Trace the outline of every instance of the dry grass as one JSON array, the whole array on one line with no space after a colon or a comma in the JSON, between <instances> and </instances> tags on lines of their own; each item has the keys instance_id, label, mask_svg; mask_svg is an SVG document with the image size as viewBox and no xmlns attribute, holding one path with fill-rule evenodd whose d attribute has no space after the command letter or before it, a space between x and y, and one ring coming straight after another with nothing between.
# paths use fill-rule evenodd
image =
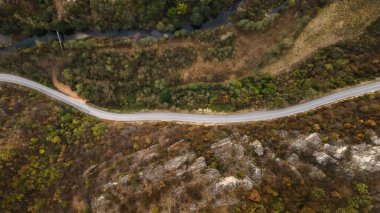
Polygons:
<instances>
[{"instance_id":1,"label":"dry grass","mask_svg":"<svg viewBox=\"0 0 380 213\"><path fill-rule=\"evenodd\" d=\"M179 47L192 48L197 52L198 57L195 63L191 66L185 69L181 70L181 81L184 83L189 83L202 81L213 82L218 82L228 80L241 78L252 74L252 68L261 63L267 55L268 51L284 39L293 36L300 25L301 19L295 15L295 10L291 10L283 14L275 21L274 25L264 32L243 32L237 29L233 26L225 26L223 32L233 32L237 35L234 44L235 52L232 57L223 61L207 61L205 56L208 50L211 46L209 44L195 41L191 38L177 39L172 39L151 45L153 46L142 46L137 44L132 47L116 47L112 48L98 49L99 52L106 52L129 53L139 49L150 50L157 50L158 55L161 55L165 50Z\"/></svg>"},{"instance_id":2,"label":"dry grass","mask_svg":"<svg viewBox=\"0 0 380 213\"><path fill-rule=\"evenodd\" d=\"M272 27L268 30L264 32L257 32L245 33L233 28L227 29L236 33L237 35L235 43L235 53L233 57L222 62L214 61L205 61L200 59L190 67L182 71L182 80L187 83L192 82L196 82L203 78L213 82L222 80L227 80L241 78L252 74L252 68L262 62L269 49L281 42L283 38L292 37L298 26L299 20L291 10L288 13L281 15Z\"/></svg>"},{"instance_id":3,"label":"dry grass","mask_svg":"<svg viewBox=\"0 0 380 213\"><path fill-rule=\"evenodd\" d=\"M356 37L369 25L380 16L380 1L376 0L340 0L333 3L320 11L318 15L311 21L297 39L293 48L289 50L287 54L281 57L274 63L264 68L263 71L269 73L275 74L285 70L289 70L293 66L301 62L314 53L319 49L329 46L344 40Z\"/></svg>"},{"instance_id":4,"label":"dry grass","mask_svg":"<svg viewBox=\"0 0 380 213\"><path fill-rule=\"evenodd\" d=\"M59 20L63 18L64 16L65 11L64 7L64 3L63 1L65 0L55 0L54 3L57 13L58 17Z\"/></svg>"}]
</instances>

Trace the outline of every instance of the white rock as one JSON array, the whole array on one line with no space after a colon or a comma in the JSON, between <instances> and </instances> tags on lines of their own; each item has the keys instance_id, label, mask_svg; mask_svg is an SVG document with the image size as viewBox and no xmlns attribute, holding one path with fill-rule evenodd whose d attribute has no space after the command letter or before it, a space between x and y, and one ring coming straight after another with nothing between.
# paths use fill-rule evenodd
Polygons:
<instances>
[{"instance_id":1,"label":"white rock","mask_svg":"<svg viewBox=\"0 0 380 213\"><path fill-rule=\"evenodd\" d=\"M380 146L380 141L379 137L375 134L374 135L370 137L370 141L371 140L373 144Z\"/></svg>"},{"instance_id":2,"label":"white rock","mask_svg":"<svg viewBox=\"0 0 380 213\"><path fill-rule=\"evenodd\" d=\"M92 174L92 172L93 174L96 168L97 168L97 164L93 165L88 168L83 172L82 176L85 178Z\"/></svg>"},{"instance_id":3,"label":"white rock","mask_svg":"<svg viewBox=\"0 0 380 213\"><path fill-rule=\"evenodd\" d=\"M310 150L316 150L321 148L322 146L322 142L320 138L318 133L314 133L312 134L311 134L305 138L302 138L295 141L290 144L290 148L296 151L300 152L304 152Z\"/></svg>"},{"instance_id":4,"label":"white rock","mask_svg":"<svg viewBox=\"0 0 380 213\"><path fill-rule=\"evenodd\" d=\"M182 165L189 159L190 155L188 154L180 156L173 158L175 159L172 159L165 163L164 168L165 170L169 171L177 169Z\"/></svg>"},{"instance_id":5,"label":"white rock","mask_svg":"<svg viewBox=\"0 0 380 213\"><path fill-rule=\"evenodd\" d=\"M247 135L244 135L240 140L241 143L243 144L247 144L249 141L249 139Z\"/></svg>"},{"instance_id":6,"label":"white rock","mask_svg":"<svg viewBox=\"0 0 380 213\"><path fill-rule=\"evenodd\" d=\"M258 156L263 156L264 154L264 149L261 143L257 140L255 140L255 141L249 144L249 145L253 147L255 152Z\"/></svg>"},{"instance_id":7,"label":"white rock","mask_svg":"<svg viewBox=\"0 0 380 213\"><path fill-rule=\"evenodd\" d=\"M317 151L313 153L313 155L319 164L320 164L324 166L325 166L330 163L333 163L334 164L338 162L333 158L327 154L323 152L322 152Z\"/></svg>"},{"instance_id":8,"label":"white rock","mask_svg":"<svg viewBox=\"0 0 380 213\"><path fill-rule=\"evenodd\" d=\"M346 146L341 147L337 148L336 153L334 155L335 158L340 160L344 158L344 156L347 152L348 151L348 147Z\"/></svg>"},{"instance_id":9,"label":"white rock","mask_svg":"<svg viewBox=\"0 0 380 213\"><path fill-rule=\"evenodd\" d=\"M322 146L322 142L318 133L314 133L310 135L304 140L308 143L306 144L312 147L310 148L316 149L320 148Z\"/></svg>"},{"instance_id":10,"label":"white rock","mask_svg":"<svg viewBox=\"0 0 380 213\"><path fill-rule=\"evenodd\" d=\"M321 180L325 178L326 176L326 174L321 170L317 167L316 166L313 166L312 165L311 170L308 174L309 177L317 180Z\"/></svg>"},{"instance_id":11,"label":"white rock","mask_svg":"<svg viewBox=\"0 0 380 213\"><path fill-rule=\"evenodd\" d=\"M215 149L220 148L226 146L231 146L234 144L232 143L230 138L226 138L218 142L211 145L211 149Z\"/></svg>"},{"instance_id":12,"label":"white rock","mask_svg":"<svg viewBox=\"0 0 380 213\"><path fill-rule=\"evenodd\" d=\"M345 155L348 150L348 146L339 146L341 147L331 145L329 144L324 144L323 148L322 149L325 153L339 160L341 160L343 159Z\"/></svg>"},{"instance_id":13,"label":"white rock","mask_svg":"<svg viewBox=\"0 0 380 213\"><path fill-rule=\"evenodd\" d=\"M290 165L295 166L297 166L299 164L300 160L298 156L298 154L297 156L294 152L292 155L288 157L287 161Z\"/></svg>"},{"instance_id":14,"label":"white rock","mask_svg":"<svg viewBox=\"0 0 380 213\"><path fill-rule=\"evenodd\" d=\"M256 184L260 184L262 179L263 174L262 173L262 169L261 169L254 164L252 163L251 162L250 167L252 171L252 172L250 176L255 183Z\"/></svg>"},{"instance_id":15,"label":"white rock","mask_svg":"<svg viewBox=\"0 0 380 213\"><path fill-rule=\"evenodd\" d=\"M246 149L241 145L237 143L232 142L232 141L229 137L211 145L211 148L214 153L215 157L222 163L226 163L231 162L232 159L237 160L241 160L244 156L245 151Z\"/></svg>"},{"instance_id":16,"label":"white rock","mask_svg":"<svg viewBox=\"0 0 380 213\"><path fill-rule=\"evenodd\" d=\"M360 145L352 146L352 160L349 164L353 170L356 170L370 172L376 172L380 171L380 147L378 146L373 146L366 144L362 144Z\"/></svg>"},{"instance_id":17,"label":"white rock","mask_svg":"<svg viewBox=\"0 0 380 213\"><path fill-rule=\"evenodd\" d=\"M194 172L198 171L206 167L207 165L205 161L205 158L203 157L199 157L201 158L196 159L194 163L190 166L189 167L187 170L187 171Z\"/></svg>"},{"instance_id":18,"label":"white rock","mask_svg":"<svg viewBox=\"0 0 380 213\"><path fill-rule=\"evenodd\" d=\"M225 190L229 190L241 187L243 187L245 191L252 190L253 186L253 184L249 177L247 177L243 179L239 179L233 176L229 176L222 179L217 183L216 182L215 189L216 193L218 193Z\"/></svg>"},{"instance_id":19,"label":"white rock","mask_svg":"<svg viewBox=\"0 0 380 213\"><path fill-rule=\"evenodd\" d=\"M116 182L112 182L108 183L104 185L103 186L103 191L107 191L109 189L118 185L120 183Z\"/></svg>"},{"instance_id":20,"label":"white rock","mask_svg":"<svg viewBox=\"0 0 380 213\"><path fill-rule=\"evenodd\" d=\"M130 178L129 175L126 175L124 176L119 179L119 183L122 184L127 184Z\"/></svg>"}]
</instances>

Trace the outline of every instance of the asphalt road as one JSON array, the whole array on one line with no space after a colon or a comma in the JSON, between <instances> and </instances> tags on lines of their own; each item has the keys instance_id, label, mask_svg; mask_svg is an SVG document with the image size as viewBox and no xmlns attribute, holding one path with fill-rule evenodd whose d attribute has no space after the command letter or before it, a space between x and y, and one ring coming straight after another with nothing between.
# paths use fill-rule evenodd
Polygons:
<instances>
[{"instance_id":1,"label":"asphalt road","mask_svg":"<svg viewBox=\"0 0 380 213\"><path fill-rule=\"evenodd\" d=\"M76 100L57 91L30 80L9 74L0 74L0 82L5 82L24 86L42 93L55 99L71 106L85 113L99 118L104 120L119 121L167 121L186 122L204 124L220 124L258 121L269 120L294 115L308 111L346 99L359 96L380 90L380 80L375 82L368 83L353 87L347 88L314 100L286 108L276 110L251 112L247 113L235 113L222 115L202 114L177 113L167 112L153 112L131 113L124 113L126 114L108 112L98 109Z\"/></svg>"}]
</instances>

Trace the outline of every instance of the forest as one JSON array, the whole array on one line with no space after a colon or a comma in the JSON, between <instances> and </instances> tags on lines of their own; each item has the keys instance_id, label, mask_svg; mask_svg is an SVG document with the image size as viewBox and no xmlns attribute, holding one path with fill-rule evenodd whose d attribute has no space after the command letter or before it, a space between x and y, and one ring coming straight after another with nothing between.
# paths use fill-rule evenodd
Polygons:
<instances>
[{"instance_id":1,"label":"forest","mask_svg":"<svg viewBox=\"0 0 380 213\"><path fill-rule=\"evenodd\" d=\"M29 1L22 0L17 2L11 1L0 1L0 34L18 34L23 33L27 35L37 35L47 31L51 31L58 30L63 33L75 30L83 31L91 28L100 30L128 28L139 29L157 29L163 32L172 32L176 29L188 24L198 27L203 23L212 18L217 16L221 11L226 10L232 5L232 0L164 0L145 1L135 0L95 0L73 1L51 0Z\"/></svg>"},{"instance_id":2,"label":"forest","mask_svg":"<svg viewBox=\"0 0 380 213\"><path fill-rule=\"evenodd\" d=\"M36 35L42 35L49 31L53 31L57 30L62 33L69 33L75 31L98 30L141 29L145 29L149 30L154 29L167 33L179 30L186 26L191 26L198 28L204 23L216 17L223 11L228 11L232 5L240 2L243 8L231 16L231 21L243 29L248 30L261 30L269 26L275 17L265 18L265 14L269 12L274 8L284 3L284 0L251 0L242 2L230 0L158 0L151 1L145 0L88 0L76 1L48 0L30 1L24 0L18 1L6 0L0 2L0 34L11 35L16 39ZM330 1L326 0L320 0L316 1L306 0L299 1L291 0L283 10L285 10L289 7L299 7L299 11L303 13L313 8L320 6L321 7Z\"/></svg>"}]
</instances>

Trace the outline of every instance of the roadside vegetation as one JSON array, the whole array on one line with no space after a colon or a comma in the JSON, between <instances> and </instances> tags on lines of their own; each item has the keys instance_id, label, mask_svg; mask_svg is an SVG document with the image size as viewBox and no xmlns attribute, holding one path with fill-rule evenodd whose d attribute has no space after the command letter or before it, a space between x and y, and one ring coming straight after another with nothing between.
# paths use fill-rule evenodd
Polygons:
<instances>
[{"instance_id":1,"label":"roadside vegetation","mask_svg":"<svg viewBox=\"0 0 380 213\"><path fill-rule=\"evenodd\" d=\"M273 75L259 73L241 79L218 83L211 83L199 82L187 83L183 78L182 72L202 58L206 60L223 60L235 51L233 44L235 37L232 33L222 34L202 33L191 36L202 43L216 47L205 53L198 52L195 48L186 46L164 49L154 48L156 42L148 39L139 41L133 51L124 52L112 48L116 46L126 46L132 47L136 45L133 40L105 40L101 42L94 40L74 41L66 44L67 56L60 68L62 72L59 79L93 104L111 109L126 111L138 111L144 109L159 109L182 110L210 109L214 111L232 111L248 109L277 108L294 104L323 94L332 90L374 79L379 76L380 65L378 58L380 42L379 35L379 19L360 37L323 49L306 61L288 72ZM21 52L15 57L4 57L0 62L2 69L12 71L50 85L50 71L44 70L39 57L30 56L31 51L36 55L51 51L51 45L45 44L37 48ZM270 54L275 55L279 53L275 51Z\"/></svg>"},{"instance_id":2,"label":"roadside vegetation","mask_svg":"<svg viewBox=\"0 0 380 213\"><path fill-rule=\"evenodd\" d=\"M205 83L201 82L187 83L181 78L181 70L185 69L197 61L199 57L208 57L213 60L221 60L229 52L234 39L234 34L228 34L209 40L217 49L201 56L193 48L185 47L158 50L149 48L153 43L147 39L144 48L131 52L120 52L105 48L105 51L96 51L96 48L116 45L118 43L96 43L92 40L68 43L66 47L69 51L66 61L61 67L63 71L59 79L93 104L111 109L127 111L137 111L143 109L158 109L185 110L210 109L214 111L233 111L247 109L278 108L298 103L336 89L366 81L379 77L380 64L378 60L380 38L379 40L380 21L376 21L363 35L358 38L323 49L302 64L288 72L272 75L260 73L242 79L219 83ZM39 66L38 58L31 57L28 51L20 54L17 58L4 58L1 63L3 68L7 70L13 70L22 75L49 82L48 73L41 73ZM207 42L210 37L205 34L199 34L198 40ZM126 41L120 40L120 44L127 45L134 45L132 41ZM39 51L48 51L49 46L42 46ZM16 63L21 58L23 63Z\"/></svg>"},{"instance_id":3,"label":"roadside vegetation","mask_svg":"<svg viewBox=\"0 0 380 213\"><path fill-rule=\"evenodd\" d=\"M43 43L34 48L24 49L13 55L0 57L0 71L16 73L51 86L51 76L57 76L59 80L92 104L114 110L129 111L154 110L154 109L178 111L183 110L191 111L200 109L221 112L244 110L285 107L323 94L332 90L374 79L379 76L379 62L377 56L379 52L379 19L374 23L361 36L323 49L289 71L274 75L258 71L268 62L272 61L293 45L294 41L292 36L296 36L303 25L297 26L308 16L313 16L319 6L323 6L326 2L296 1L286 12L282 13L273 26L262 32L246 32L229 27L192 33L181 32L172 39L163 38L158 40L149 37L141 39L107 38L94 38L70 41L65 43L65 51L61 54L58 42ZM280 3L275 1L257 4L244 2L233 18L236 23L249 16L242 15L251 11L265 11ZM292 30L284 32L269 42L262 40L280 30L294 17L298 17L294 23L289 25ZM249 20L260 21L260 16L256 19L252 16Z\"/></svg>"},{"instance_id":4,"label":"roadside vegetation","mask_svg":"<svg viewBox=\"0 0 380 213\"><path fill-rule=\"evenodd\" d=\"M92 199L103 191L102 185L112 180L114 173L124 168L130 168L127 162L117 161L115 156L125 156L158 144L163 156L170 157L173 153L172 149L163 148L179 141L199 156L205 156L207 164L224 174L225 169L210 151L210 145L228 136L233 138L243 134L262 142L281 158L287 149L283 141L284 134L294 137L312 132L318 132L324 143L360 144L369 140L373 132L380 133L380 129L376 124L380 123L380 93L373 94L340 103L301 115L268 122L250 123L222 126L197 126L169 123L133 124L104 122L78 112L69 107L53 102L40 94L2 83L0 93L0 126L2 130L0 134L0 209L13 212L64 211L89 211ZM286 168L278 166L274 163L258 164L267 171L272 171L279 181L268 178L249 193L238 191L230 191L242 200L239 204L228 208L232 212L255 212L251 209L267 211L300 211L307 212L311 209L349 211L366 211L375 206L379 207L377 198L379 181L377 174L369 177L359 174L353 179L339 173L332 167L324 167L328 177L322 181L318 181L306 178L300 179ZM136 202L145 201L146 208L152 208L170 186L177 183L166 180L160 186L148 186L141 194L125 194L130 201L128 205L120 204L121 209L137 210ZM198 185L190 184L187 190L190 200L182 200L181 203L189 202L193 199L201 199L203 195L196 195ZM92 170L86 170L92 165L98 165L104 162L108 162L102 166L105 172L86 178ZM142 181L135 174L128 174L132 175L129 184L138 184ZM243 179L247 171L236 171L236 176ZM183 181L191 183L192 177L187 175ZM95 177L100 177L102 184L98 183ZM164 202L160 206L170 205ZM311 160L301 158L307 162Z\"/></svg>"}]
</instances>

